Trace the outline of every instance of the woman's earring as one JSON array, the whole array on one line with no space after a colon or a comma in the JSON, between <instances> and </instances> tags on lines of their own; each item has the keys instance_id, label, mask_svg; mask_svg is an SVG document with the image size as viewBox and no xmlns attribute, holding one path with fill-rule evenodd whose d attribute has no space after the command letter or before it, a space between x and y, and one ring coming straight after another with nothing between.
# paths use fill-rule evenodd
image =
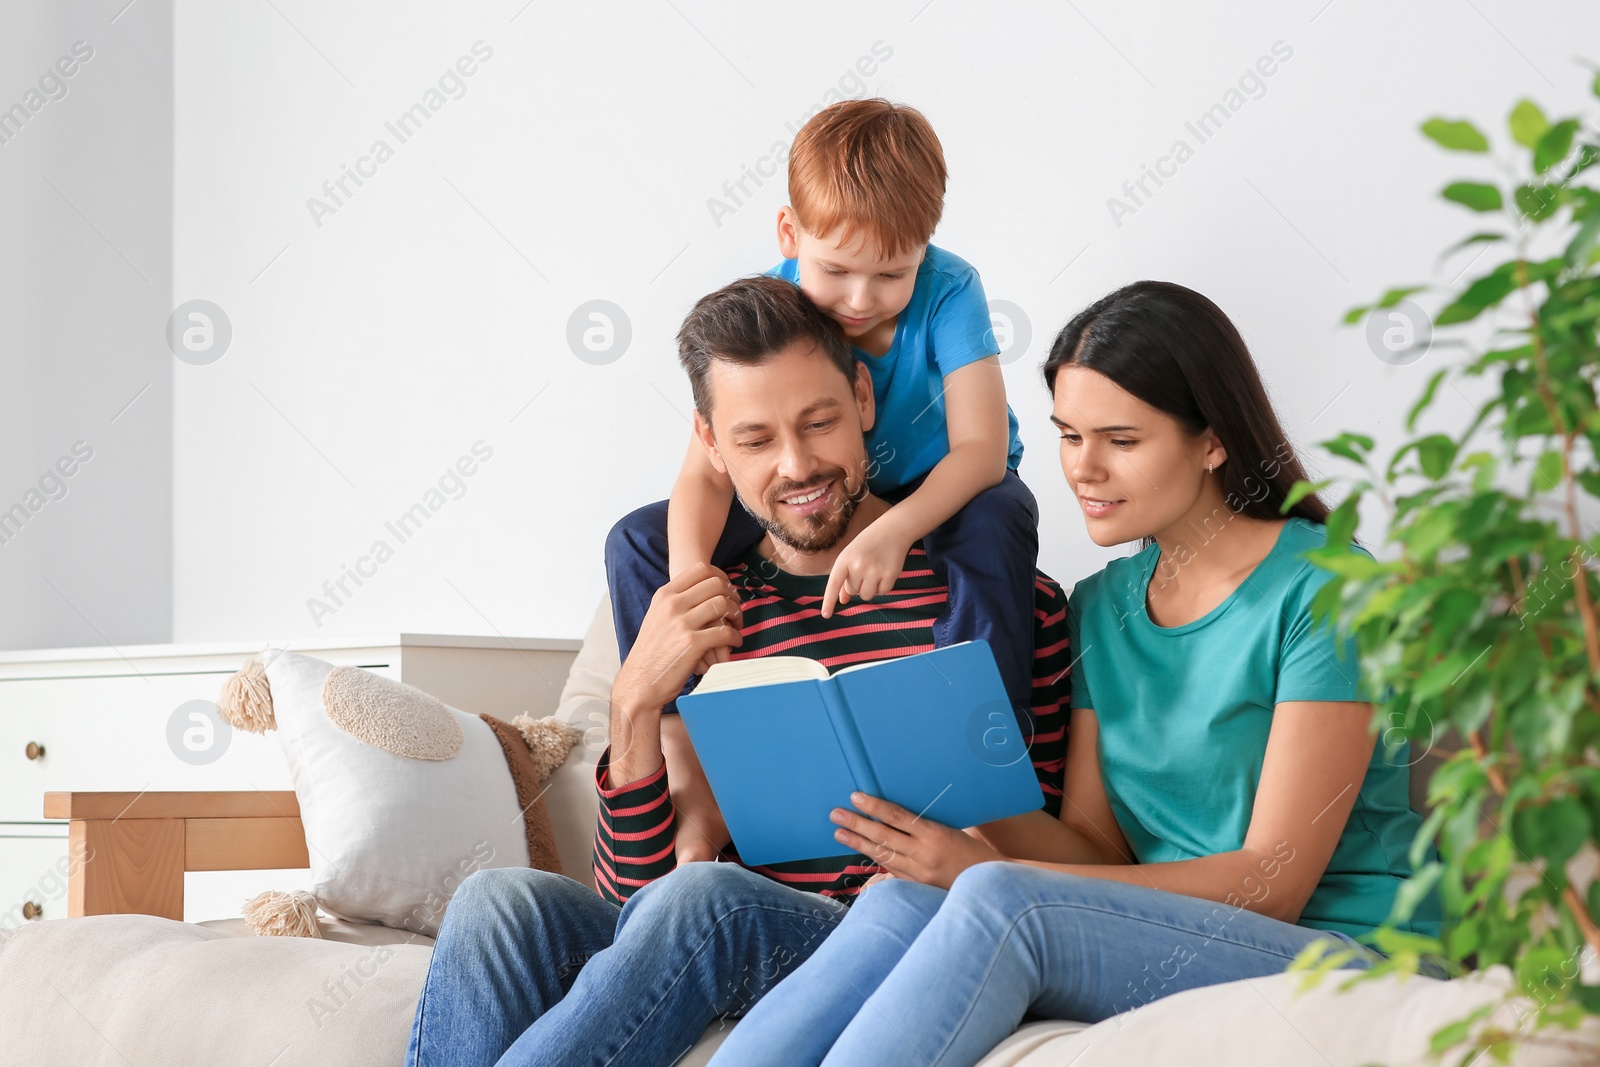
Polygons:
<instances>
[{"instance_id":1,"label":"woman's earring","mask_svg":"<svg viewBox=\"0 0 1600 1067\"><path fill-rule=\"evenodd\" d=\"M1207 469L1208 473L1213 472L1215 466L1210 462L1207 463Z\"/></svg>"}]
</instances>

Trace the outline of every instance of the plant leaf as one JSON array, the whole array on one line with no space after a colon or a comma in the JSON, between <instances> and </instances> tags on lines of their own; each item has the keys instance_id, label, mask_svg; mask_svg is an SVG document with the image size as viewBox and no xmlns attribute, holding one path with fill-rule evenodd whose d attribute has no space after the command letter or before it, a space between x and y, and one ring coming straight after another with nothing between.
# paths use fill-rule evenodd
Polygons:
<instances>
[{"instance_id":1,"label":"plant leaf","mask_svg":"<svg viewBox=\"0 0 1600 1067\"><path fill-rule=\"evenodd\" d=\"M1516 104L1510 114L1508 122L1511 133L1517 143L1528 148L1534 148L1541 137L1549 127L1549 122L1540 108L1530 100L1522 99Z\"/></svg>"},{"instance_id":2,"label":"plant leaf","mask_svg":"<svg viewBox=\"0 0 1600 1067\"><path fill-rule=\"evenodd\" d=\"M1439 386L1448 372L1449 368L1444 368L1437 371L1432 375L1423 392L1407 414L1405 425L1407 433L1413 432L1417 420L1426 408L1430 406Z\"/></svg>"},{"instance_id":3,"label":"plant leaf","mask_svg":"<svg viewBox=\"0 0 1600 1067\"><path fill-rule=\"evenodd\" d=\"M1580 803L1571 797L1561 797L1539 811L1544 849L1544 857L1551 869L1563 867L1583 846L1589 838L1590 824L1588 816Z\"/></svg>"},{"instance_id":4,"label":"plant leaf","mask_svg":"<svg viewBox=\"0 0 1600 1067\"><path fill-rule=\"evenodd\" d=\"M1574 999L1588 1012L1592 1014L1600 1014L1600 986L1590 985L1580 982L1573 985L1570 991ZM1599 77L1596 83L1600 83ZM1596 95L1600 95L1599 89Z\"/></svg>"},{"instance_id":5,"label":"plant leaf","mask_svg":"<svg viewBox=\"0 0 1600 1067\"><path fill-rule=\"evenodd\" d=\"M1561 484L1563 468L1561 452L1554 450L1548 450L1541 455L1535 465L1532 481L1534 492L1539 493L1550 492Z\"/></svg>"},{"instance_id":6,"label":"plant leaf","mask_svg":"<svg viewBox=\"0 0 1600 1067\"><path fill-rule=\"evenodd\" d=\"M1465 290L1457 300L1443 309L1435 318L1435 325L1448 325L1471 320L1486 308L1496 304L1512 291L1515 285L1514 263L1506 263L1476 280Z\"/></svg>"},{"instance_id":7,"label":"plant leaf","mask_svg":"<svg viewBox=\"0 0 1600 1067\"><path fill-rule=\"evenodd\" d=\"M1551 166L1565 158L1569 152L1579 123L1575 120L1569 119L1552 126L1540 138L1534 152L1533 164L1536 173L1543 173Z\"/></svg>"},{"instance_id":8,"label":"plant leaf","mask_svg":"<svg viewBox=\"0 0 1600 1067\"><path fill-rule=\"evenodd\" d=\"M1366 453L1370 453L1375 443L1372 438L1360 434L1342 433L1335 438L1322 442L1322 447L1334 454L1362 465L1366 460Z\"/></svg>"},{"instance_id":9,"label":"plant leaf","mask_svg":"<svg viewBox=\"0 0 1600 1067\"><path fill-rule=\"evenodd\" d=\"M1358 510L1361 493L1352 493L1331 512L1325 524L1327 544L1344 546L1352 540L1357 527L1359 518Z\"/></svg>"},{"instance_id":10,"label":"plant leaf","mask_svg":"<svg viewBox=\"0 0 1600 1067\"><path fill-rule=\"evenodd\" d=\"M1503 207L1503 196L1497 187L1481 183L1457 182L1446 186L1441 194L1447 200L1453 201L1476 211L1483 212L1499 210Z\"/></svg>"},{"instance_id":11,"label":"plant leaf","mask_svg":"<svg viewBox=\"0 0 1600 1067\"><path fill-rule=\"evenodd\" d=\"M1596 244L1597 236L1600 236L1600 211L1585 219L1566 249L1564 257L1568 265L1575 268L1581 268L1587 265L1591 252Z\"/></svg>"},{"instance_id":12,"label":"plant leaf","mask_svg":"<svg viewBox=\"0 0 1600 1067\"><path fill-rule=\"evenodd\" d=\"M1553 187L1545 185L1520 185L1513 194L1515 204L1524 216L1534 222L1542 221L1554 213L1560 202L1558 193Z\"/></svg>"},{"instance_id":13,"label":"plant leaf","mask_svg":"<svg viewBox=\"0 0 1600 1067\"><path fill-rule=\"evenodd\" d=\"M1353 325L1359 322L1373 310L1393 307L1415 293L1425 291L1428 287L1424 285L1418 285L1388 289L1375 304L1355 306L1347 310L1342 319L1344 325Z\"/></svg>"},{"instance_id":14,"label":"plant leaf","mask_svg":"<svg viewBox=\"0 0 1600 1067\"><path fill-rule=\"evenodd\" d=\"M1280 513L1287 514L1298 503L1305 498L1324 489L1333 484L1332 479L1315 482L1297 480L1291 488L1280 508Z\"/></svg>"},{"instance_id":15,"label":"plant leaf","mask_svg":"<svg viewBox=\"0 0 1600 1067\"><path fill-rule=\"evenodd\" d=\"M1438 882L1444 870L1443 864L1436 862L1428 862L1408 879L1401 883L1391 907L1390 921L1403 922L1410 919L1418 906Z\"/></svg>"},{"instance_id":16,"label":"plant leaf","mask_svg":"<svg viewBox=\"0 0 1600 1067\"><path fill-rule=\"evenodd\" d=\"M1421 439L1417 443L1418 458L1423 472L1430 479L1437 480L1443 477L1449 470L1453 462L1456 451L1455 441L1445 435L1430 435Z\"/></svg>"},{"instance_id":17,"label":"plant leaf","mask_svg":"<svg viewBox=\"0 0 1600 1067\"><path fill-rule=\"evenodd\" d=\"M1433 117L1423 123L1421 129L1424 134L1446 149L1457 151L1488 152L1488 140L1469 120L1449 120L1438 117Z\"/></svg>"},{"instance_id":18,"label":"plant leaf","mask_svg":"<svg viewBox=\"0 0 1600 1067\"><path fill-rule=\"evenodd\" d=\"M1468 237L1447 248L1438 258L1442 260L1469 246L1482 243L1503 241L1507 239L1504 235L1492 232L1479 232Z\"/></svg>"},{"instance_id":19,"label":"plant leaf","mask_svg":"<svg viewBox=\"0 0 1600 1067\"><path fill-rule=\"evenodd\" d=\"M1391 308L1415 293L1423 291L1428 287L1424 285L1416 285L1387 290L1374 307L1380 309Z\"/></svg>"},{"instance_id":20,"label":"plant leaf","mask_svg":"<svg viewBox=\"0 0 1600 1067\"><path fill-rule=\"evenodd\" d=\"M1490 1004L1479 1007L1466 1016L1443 1027L1434 1033L1430 1039L1430 1052L1436 1054L1445 1052L1468 1038L1474 1023L1488 1014L1494 1005Z\"/></svg>"}]
</instances>

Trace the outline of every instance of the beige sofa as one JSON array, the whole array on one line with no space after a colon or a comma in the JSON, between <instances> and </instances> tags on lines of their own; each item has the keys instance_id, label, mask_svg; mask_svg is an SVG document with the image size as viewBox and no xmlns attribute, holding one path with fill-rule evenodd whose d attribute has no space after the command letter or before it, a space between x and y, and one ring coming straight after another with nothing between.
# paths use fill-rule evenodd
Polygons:
<instances>
[{"instance_id":1,"label":"beige sofa","mask_svg":"<svg viewBox=\"0 0 1600 1067\"><path fill-rule=\"evenodd\" d=\"M431 952L432 940L381 926L323 920L323 939L252 936L241 918L189 923L142 914L94 914L96 901L117 900L116 886L97 885L92 864L72 875L81 917L41 921L0 933L0 1064L261 1067L338 1064L342 1067L398 1067L403 1061L416 1001ZM1173 996L1097 1025L1054 1020L1027 1023L983 1060L983 1067L1179 1062L1199 1064L1424 1064L1430 1035L1440 1026L1506 994L1512 982L1503 969L1448 983L1419 978L1368 982L1341 993L1336 980L1299 995L1297 981L1286 975L1233 983ZM122 820L183 817L193 840L222 841L240 869L295 866L307 856L293 794L149 794L130 810L121 796L51 793L46 814L88 824L115 804ZM588 859L596 807L591 776L594 757L603 746L606 698L619 662L607 604L602 601L567 681L558 715L588 729L588 737L552 779L546 796L565 872L592 885ZM1572 1063L1570 1044L1523 1047L1518 1064ZM732 1024L715 1022L681 1064L704 1064ZM121 856L125 863L191 863L182 855ZM1499 1025L1514 1029L1524 1007L1512 1002L1498 1010ZM1584 1035L1592 1051L1600 1042L1593 1030Z\"/></svg>"}]
</instances>

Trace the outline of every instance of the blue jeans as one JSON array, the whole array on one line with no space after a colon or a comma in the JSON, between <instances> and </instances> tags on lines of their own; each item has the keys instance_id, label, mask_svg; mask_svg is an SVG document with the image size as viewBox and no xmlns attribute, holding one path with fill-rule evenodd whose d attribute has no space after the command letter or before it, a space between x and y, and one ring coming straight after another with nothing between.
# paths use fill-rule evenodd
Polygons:
<instances>
[{"instance_id":1,"label":"blue jeans","mask_svg":"<svg viewBox=\"0 0 1600 1067\"><path fill-rule=\"evenodd\" d=\"M989 642L1011 702L1027 735L1031 737L1034 636L1034 577L1038 553L1038 507L1035 497L1014 470L1008 470L1000 484L984 491L922 541L932 566L943 575L950 591L947 605L932 627L937 647L980 638ZM667 582L667 501L659 501L630 512L611 529L605 546L605 561L620 655L626 660L656 590ZM751 550L763 538L764 530L735 498L710 562L724 570ZM920 482L888 496L892 500L905 498ZM692 676L683 692L689 692L699 679Z\"/></svg>"},{"instance_id":2,"label":"blue jeans","mask_svg":"<svg viewBox=\"0 0 1600 1067\"><path fill-rule=\"evenodd\" d=\"M1318 937L1330 936L1370 953L1345 935L1301 927L1233 907L1119 882L1059 873L1014 863L986 862L963 871L949 891L895 878L866 889L834 935L800 968L751 1011L718 1050L711 1064L743 1067L914 1063L934 1067L975 1064L1031 1014L1095 1023L1183 990L1281 972L1303 947ZM1348 965L1370 966L1370 955Z\"/></svg>"},{"instance_id":3,"label":"blue jeans","mask_svg":"<svg viewBox=\"0 0 1600 1067\"><path fill-rule=\"evenodd\" d=\"M536 1065L669 1065L679 1058L717 1017L739 1015L815 950L849 910L841 901L793 889L731 863L694 863L642 887L619 909L582 884L557 874L520 867L477 870L464 880L446 909L418 1004L406 1060L407 1067L532 1067Z\"/></svg>"}]
</instances>

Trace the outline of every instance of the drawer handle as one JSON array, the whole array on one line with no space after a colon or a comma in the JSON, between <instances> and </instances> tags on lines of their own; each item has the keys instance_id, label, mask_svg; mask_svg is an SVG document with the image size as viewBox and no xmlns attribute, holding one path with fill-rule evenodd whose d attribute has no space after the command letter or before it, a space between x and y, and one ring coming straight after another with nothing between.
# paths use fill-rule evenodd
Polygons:
<instances>
[{"instance_id":1,"label":"drawer handle","mask_svg":"<svg viewBox=\"0 0 1600 1067\"><path fill-rule=\"evenodd\" d=\"M25 920L35 920L41 918L43 913L42 905L30 900L24 902L21 910Z\"/></svg>"},{"instance_id":2,"label":"drawer handle","mask_svg":"<svg viewBox=\"0 0 1600 1067\"><path fill-rule=\"evenodd\" d=\"M45 754L45 747L37 742L29 741L26 747L26 755L29 760L37 760L42 758Z\"/></svg>"}]
</instances>

